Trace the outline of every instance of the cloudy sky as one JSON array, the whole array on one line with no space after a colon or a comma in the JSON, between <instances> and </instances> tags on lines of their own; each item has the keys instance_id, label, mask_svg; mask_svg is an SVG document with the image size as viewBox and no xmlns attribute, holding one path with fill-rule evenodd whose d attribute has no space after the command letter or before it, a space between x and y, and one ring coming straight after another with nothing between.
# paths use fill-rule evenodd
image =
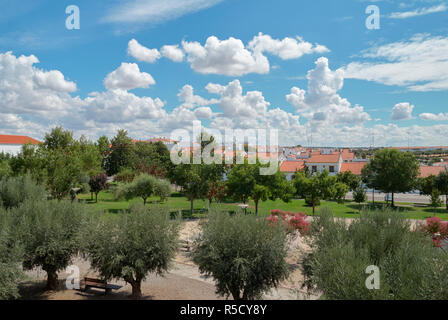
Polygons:
<instances>
[{"instance_id":1,"label":"cloudy sky","mask_svg":"<svg viewBox=\"0 0 448 320\"><path fill-rule=\"evenodd\" d=\"M105 1L70 0L0 0L0 133L29 135L40 139L52 126L61 125L79 135L95 139L101 135L113 136L118 128L127 129L133 138L146 139L155 136L169 136L174 129L191 128L193 120L200 120L204 126L217 129L234 128L274 128L279 130L280 145L349 146L371 146L373 139L376 146L423 145L448 145L448 1L434 0L381 1L351 0L340 1L326 0L120 0ZM80 11L80 30L66 29L66 7L77 4ZM373 3L380 9L380 29L368 29L366 8Z\"/></svg>"}]
</instances>

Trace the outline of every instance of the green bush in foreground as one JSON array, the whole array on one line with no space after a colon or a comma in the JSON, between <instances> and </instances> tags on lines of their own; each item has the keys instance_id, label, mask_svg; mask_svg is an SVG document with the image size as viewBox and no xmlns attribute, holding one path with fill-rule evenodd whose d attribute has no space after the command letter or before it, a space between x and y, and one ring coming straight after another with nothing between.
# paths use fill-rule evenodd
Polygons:
<instances>
[{"instance_id":1,"label":"green bush in foreground","mask_svg":"<svg viewBox=\"0 0 448 320\"><path fill-rule=\"evenodd\" d=\"M0 300L15 298L19 297L18 284L24 278L24 274L20 266L23 256L23 251L14 232L12 225L11 213L1 208L0 209Z\"/></svg>"},{"instance_id":2,"label":"green bush in foreground","mask_svg":"<svg viewBox=\"0 0 448 320\"><path fill-rule=\"evenodd\" d=\"M360 218L352 221L350 225L344 220L335 220L331 211L322 209L319 216L312 223L313 252L304 259L303 264L308 289L322 293L324 298L331 299L448 299L448 280L446 276L448 269L448 255L440 249L433 247L430 239L426 238L424 234L419 231L411 231L410 224L401 214L393 211L370 211L362 212ZM365 269L372 264L378 267L380 272L380 288L368 290L366 286L366 280L368 276Z\"/></svg>"},{"instance_id":3,"label":"green bush in foreground","mask_svg":"<svg viewBox=\"0 0 448 320\"><path fill-rule=\"evenodd\" d=\"M285 260L287 254L286 241L286 234L280 225L271 225L263 218L239 214L232 216L222 212L212 212L208 220L203 225L203 233L197 241L196 246L192 253L194 262L198 265L201 273L211 276L215 279L218 294L228 297L232 295L235 300L246 299L257 299L272 288L278 286L279 282L287 278L289 271L288 265Z\"/></svg>"},{"instance_id":4,"label":"green bush in foreground","mask_svg":"<svg viewBox=\"0 0 448 320\"><path fill-rule=\"evenodd\" d=\"M4 178L0 180L0 206L7 208L11 208L19 206L23 202L27 200L34 201L39 201L45 198L46 192L44 186L36 184L33 180L29 174L24 176L16 177Z\"/></svg>"},{"instance_id":5,"label":"green bush in foreground","mask_svg":"<svg viewBox=\"0 0 448 320\"><path fill-rule=\"evenodd\" d=\"M79 232L82 226L86 212L86 206L68 201L45 201L27 201L18 207L12 210L12 213L17 219L16 223L20 233L20 237L24 247L24 258L23 265L24 269L30 270L36 267L41 267L47 274L47 290L56 290L58 287L58 279L57 272L64 269L71 264L72 257L78 253L80 247L79 242Z\"/></svg>"},{"instance_id":6,"label":"green bush in foreground","mask_svg":"<svg viewBox=\"0 0 448 320\"><path fill-rule=\"evenodd\" d=\"M132 286L132 296L137 299L142 297L141 283L149 273L163 274L169 267L171 261L174 257L178 247L179 224L177 220L171 220L168 212L155 209L148 209L141 205L131 207L130 214L122 214L113 218L109 217L93 218L83 235L84 243L84 251L90 261L92 268L96 269L105 280L116 279L123 279Z\"/></svg>"}]
</instances>

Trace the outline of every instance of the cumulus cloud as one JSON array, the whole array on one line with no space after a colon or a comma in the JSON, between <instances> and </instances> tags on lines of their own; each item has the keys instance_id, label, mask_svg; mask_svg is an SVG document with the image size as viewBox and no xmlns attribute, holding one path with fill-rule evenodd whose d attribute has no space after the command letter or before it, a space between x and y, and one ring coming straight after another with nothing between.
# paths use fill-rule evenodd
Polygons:
<instances>
[{"instance_id":1,"label":"cumulus cloud","mask_svg":"<svg viewBox=\"0 0 448 320\"><path fill-rule=\"evenodd\" d=\"M259 35L254 37L252 41L249 43L248 47L255 52L261 53L266 52L279 57L284 60L295 59L299 58L306 54L319 53L324 53L329 52L329 49L322 45L317 44L315 45L309 42L304 41L301 37L292 38L288 37L281 40L277 39L273 39L270 35L259 33Z\"/></svg>"},{"instance_id":2,"label":"cumulus cloud","mask_svg":"<svg viewBox=\"0 0 448 320\"><path fill-rule=\"evenodd\" d=\"M448 43L448 37L424 35L417 35L406 41L396 42L377 47L372 48L364 52L362 56L367 59L376 59L380 62L353 62L349 64L344 68L345 76L347 78L366 80L388 85L404 86L413 91L429 91L444 90L448 89Z\"/></svg>"},{"instance_id":3,"label":"cumulus cloud","mask_svg":"<svg viewBox=\"0 0 448 320\"><path fill-rule=\"evenodd\" d=\"M191 42L183 41L182 46L187 55L187 59L191 64L192 69L197 72L204 74L218 74L232 76L239 76L250 73L256 73L263 74L269 72L269 63L267 58L260 53L254 53L246 49L242 41L231 37L226 40L219 40L216 36L210 36L203 47L199 42Z\"/></svg>"},{"instance_id":4,"label":"cumulus cloud","mask_svg":"<svg viewBox=\"0 0 448 320\"><path fill-rule=\"evenodd\" d=\"M414 106L407 102L403 102L405 103L399 103L394 106L392 110L392 113L391 120L408 120L412 119L412 112L414 108Z\"/></svg>"},{"instance_id":5,"label":"cumulus cloud","mask_svg":"<svg viewBox=\"0 0 448 320\"><path fill-rule=\"evenodd\" d=\"M424 120L433 121L448 121L448 113L441 113L437 114L431 113L423 113L419 115L420 119Z\"/></svg>"},{"instance_id":6,"label":"cumulus cloud","mask_svg":"<svg viewBox=\"0 0 448 320\"><path fill-rule=\"evenodd\" d=\"M129 90L137 88L147 88L151 85L155 85L155 81L150 74L144 72L140 72L138 65L134 63L122 63L120 67L114 71L108 74L104 81L105 87L110 90L116 89Z\"/></svg>"},{"instance_id":7,"label":"cumulus cloud","mask_svg":"<svg viewBox=\"0 0 448 320\"><path fill-rule=\"evenodd\" d=\"M315 62L316 66L315 69L309 71L307 75L308 83L308 87L307 91L297 87L293 87L290 94L286 95L286 100L297 108L296 110L310 120L314 120L319 122L328 121L338 124L355 124L362 123L371 119L369 115L364 111L363 107L358 105L352 106L350 102L346 99L341 97L338 93L343 87L344 81L344 74L342 70L332 71L329 67L329 63L327 58L321 57Z\"/></svg>"},{"instance_id":8,"label":"cumulus cloud","mask_svg":"<svg viewBox=\"0 0 448 320\"><path fill-rule=\"evenodd\" d=\"M161 48L161 54L165 57L175 62L182 62L183 60L185 55L182 49L177 45L166 45Z\"/></svg>"},{"instance_id":9,"label":"cumulus cloud","mask_svg":"<svg viewBox=\"0 0 448 320\"><path fill-rule=\"evenodd\" d=\"M93 93L87 98L85 100L87 104L86 111L87 117L96 121L106 123L111 122L122 123L131 122L137 119L157 119L162 118L167 114L163 108L165 103L158 98L154 99L147 97L139 97L131 93L124 90L110 90L99 93Z\"/></svg>"},{"instance_id":10,"label":"cumulus cloud","mask_svg":"<svg viewBox=\"0 0 448 320\"><path fill-rule=\"evenodd\" d=\"M149 63L153 63L159 59L161 58L161 56L160 52L156 49L149 49L146 47L140 44L137 40L133 39L129 41L127 50L128 54L129 55L137 59L137 60Z\"/></svg>"},{"instance_id":11,"label":"cumulus cloud","mask_svg":"<svg viewBox=\"0 0 448 320\"><path fill-rule=\"evenodd\" d=\"M194 94L194 88L190 85L184 85L179 92L177 96L178 96L179 100L184 104L181 105L187 108L193 108L197 106L203 106L208 105L215 104L219 101L217 99L213 99L209 100L202 97Z\"/></svg>"},{"instance_id":12,"label":"cumulus cloud","mask_svg":"<svg viewBox=\"0 0 448 320\"><path fill-rule=\"evenodd\" d=\"M8 113L15 114L38 113L51 118L59 114L64 114L70 110L76 111L78 107L82 105L81 99L77 98L72 98L69 92L76 91L76 83L66 80L63 74L58 70L46 71L33 66L40 62L34 55L17 57L11 52L0 53L0 113L4 114Z\"/></svg>"}]
</instances>

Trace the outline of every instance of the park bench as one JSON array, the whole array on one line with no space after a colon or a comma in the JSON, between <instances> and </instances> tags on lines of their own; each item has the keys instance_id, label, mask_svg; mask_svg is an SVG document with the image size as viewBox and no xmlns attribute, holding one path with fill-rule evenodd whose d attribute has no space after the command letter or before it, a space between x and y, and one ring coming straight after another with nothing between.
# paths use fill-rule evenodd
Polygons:
<instances>
[{"instance_id":1,"label":"park bench","mask_svg":"<svg viewBox=\"0 0 448 320\"><path fill-rule=\"evenodd\" d=\"M90 288L94 288L101 289L105 290L106 295L112 292L112 290L119 290L122 286L110 284L107 284L107 282L103 280L92 278L85 277L83 281L82 282L84 287L84 291L86 291Z\"/></svg>"}]
</instances>

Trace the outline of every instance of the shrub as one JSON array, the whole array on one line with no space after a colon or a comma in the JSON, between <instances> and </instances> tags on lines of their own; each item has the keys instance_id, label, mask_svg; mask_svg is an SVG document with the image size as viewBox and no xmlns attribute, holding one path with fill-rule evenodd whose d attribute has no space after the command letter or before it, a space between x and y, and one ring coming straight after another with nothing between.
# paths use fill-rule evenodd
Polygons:
<instances>
[{"instance_id":1,"label":"shrub","mask_svg":"<svg viewBox=\"0 0 448 320\"><path fill-rule=\"evenodd\" d=\"M21 280L24 279L24 274L20 267L23 257L23 249L20 245L17 237L14 231L12 218L10 212L0 208L0 300L15 298L19 297L18 285Z\"/></svg>"},{"instance_id":2,"label":"shrub","mask_svg":"<svg viewBox=\"0 0 448 320\"><path fill-rule=\"evenodd\" d=\"M81 204L68 201L60 201L56 202L44 201L26 201L17 208L13 209L13 213L16 217L22 242L24 246L24 258L23 267L29 271L35 267L40 267L47 272L47 290L56 290L58 287L58 281L57 272L66 268L71 262L72 256L78 252L79 248L79 232L83 223L86 211L86 207Z\"/></svg>"},{"instance_id":3,"label":"shrub","mask_svg":"<svg viewBox=\"0 0 448 320\"><path fill-rule=\"evenodd\" d=\"M115 175L114 180L116 182L125 183L129 183L133 182L133 181L137 175L137 174L134 170L130 169L124 169L119 172L119 173Z\"/></svg>"},{"instance_id":4,"label":"shrub","mask_svg":"<svg viewBox=\"0 0 448 320\"><path fill-rule=\"evenodd\" d=\"M10 208L19 206L23 202L27 200L33 201L37 201L41 200L45 197L46 193L44 187L35 183L29 174L21 177L16 177L4 178L0 180L0 205L6 208Z\"/></svg>"},{"instance_id":5,"label":"shrub","mask_svg":"<svg viewBox=\"0 0 448 320\"><path fill-rule=\"evenodd\" d=\"M284 226L286 231L289 233L297 231L303 235L308 234L310 230L310 224L306 220L307 216L306 213L300 212L297 213L284 211L276 209L271 210L271 214L267 219L270 225L275 224L279 221L278 217L281 216L282 218L282 222Z\"/></svg>"},{"instance_id":6,"label":"shrub","mask_svg":"<svg viewBox=\"0 0 448 320\"><path fill-rule=\"evenodd\" d=\"M97 270L105 280L122 278L132 286L132 294L134 298L141 298L141 281L145 279L148 274L154 272L160 275L167 271L178 247L178 240L179 224L177 220L171 220L169 212L146 208L142 205L132 206L130 210L131 214L121 214L115 219L94 217L89 226L83 234L84 244L84 250L93 268Z\"/></svg>"},{"instance_id":7,"label":"shrub","mask_svg":"<svg viewBox=\"0 0 448 320\"><path fill-rule=\"evenodd\" d=\"M108 178L106 174L105 173L101 173L98 175L90 177L89 185L90 187L90 191L94 193L95 193L95 199L97 203L98 201L98 193L108 188Z\"/></svg>"},{"instance_id":8,"label":"shrub","mask_svg":"<svg viewBox=\"0 0 448 320\"><path fill-rule=\"evenodd\" d=\"M448 299L448 281L445 276L448 269L448 257L442 250L433 247L423 233L416 231L411 231L409 222L400 213L393 211L366 211L361 213L361 217L348 225L344 219L335 220L331 211L327 209L322 209L319 216L312 223L311 230L313 251L302 262L303 269L306 277L306 284L309 290L316 290L323 293L323 297L329 299ZM367 290L365 283L367 277L366 268L371 265L376 265L380 271L380 290Z\"/></svg>"},{"instance_id":9,"label":"shrub","mask_svg":"<svg viewBox=\"0 0 448 320\"><path fill-rule=\"evenodd\" d=\"M441 247L442 245L442 241L447 240L448 240L448 222L442 222L440 218L436 217L431 217L426 220L426 224L424 227L424 231L431 236L433 242L436 247Z\"/></svg>"},{"instance_id":10,"label":"shrub","mask_svg":"<svg viewBox=\"0 0 448 320\"><path fill-rule=\"evenodd\" d=\"M235 300L246 299L256 299L261 297L263 293L268 291L273 287L277 287L281 280L286 279L289 273L289 269L285 260L287 252L286 243L286 234L281 226L277 225L272 226L264 219L241 214L230 215L218 212L211 212L207 221L203 225L203 233L197 241L192 253L193 260L198 266L201 273L212 276L215 280L218 294L227 297L232 296Z\"/></svg>"},{"instance_id":11,"label":"shrub","mask_svg":"<svg viewBox=\"0 0 448 320\"><path fill-rule=\"evenodd\" d=\"M160 201L164 201L171 195L172 191L171 185L169 181L161 179L158 179L155 185L154 192L155 195L160 197Z\"/></svg>"}]
</instances>

